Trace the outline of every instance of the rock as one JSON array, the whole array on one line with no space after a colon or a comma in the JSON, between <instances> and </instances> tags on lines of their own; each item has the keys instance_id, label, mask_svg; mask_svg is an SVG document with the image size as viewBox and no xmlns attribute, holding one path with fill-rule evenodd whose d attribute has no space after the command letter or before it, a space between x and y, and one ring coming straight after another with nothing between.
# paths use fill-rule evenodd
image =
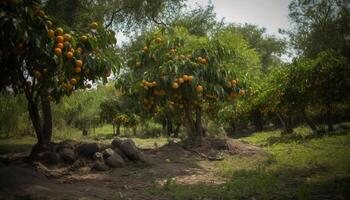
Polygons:
<instances>
[{"instance_id":1,"label":"rock","mask_svg":"<svg viewBox=\"0 0 350 200\"><path fill-rule=\"evenodd\" d=\"M71 168L74 169L78 169L86 165L86 163L82 160L77 160L72 164Z\"/></svg>"},{"instance_id":2,"label":"rock","mask_svg":"<svg viewBox=\"0 0 350 200\"><path fill-rule=\"evenodd\" d=\"M135 144L131 139L127 139L127 140L122 141L118 144L118 148L127 156L129 160L136 161L142 160L141 159L141 157L139 149L137 148Z\"/></svg>"},{"instance_id":3,"label":"rock","mask_svg":"<svg viewBox=\"0 0 350 200\"><path fill-rule=\"evenodd\" d=\"M118 154L126 161L128 160L127 156L118 148L114 148L113 151Z\"/></svg>"},{"instance_id":4,"label":"rock","mask_svg":"<svg viewBox=\"0 0 350 200\"><path fill-rule=\"evenodd\" d=\"M77 144L77 142L70 140L66 140L64 141L63 141L57 144L54 144L52 147L52 152L62 153L61 152L62 150L67 148L68 149L74 150Z\"/></svg>"},{"instance_id":5,"label":"rock","mask_svg":"<svg viewBox=\"0 0 350 200\"><path fill-rule=\"evenodd\" d=\"M55 165L59 164L61 159L60 160L60 155L56 153L49 151L45 151L47 152L40 153L38 156L40 160L47 164L51 165Z\"/></svg>"},{"instance_id":6,"label":"rock","mask_svg":"<svg viewBox=\"0 0 350 200\"><path fill-rule=\"evenodd\" d=\"M109 148L108 148L104 150L103 153L103 158L105 159L109 157L114 154L115 154L115 151L113 149Z\"/></svg>"},{"instance_id":7,"label":"rock","mask_svg":"<svg viewBox=\"0 0 350 200\"><path fill-rule=\"evenodd\" d=\"M107 171L109 169L107 165L105 163L101 162L97 161L99 162L95 162L91 168L94 170L99 171Z\"/></svg>"},{"instance_id":8,"label":"rock","mask_svg":"<svg viewBox=\"0 0 350 200\"><path fill-rule=\"evenodd\" d=\"M98 144L96 143L83 143L85 144L80 144L76 149L77 154L80 156L88 158L93 158L93 156L95 152L99 152L100 148Z\"/></svg>"},{"instance_id":9,"label":"rock","mask_svg":"<svg viewBox=\"0 0 350 200\"><path fill-rule=\"evenodd\" d=\"M111 144L113 148L119 148L123 141L124 140L118 139L120 138L117 138L113 139L113 140Z\"/></svg>"},{"instance_id":10,"label":"rock","mask_svg":"<svg viewBox=\"0 0 350 200\"><path fill-rule=\"evenodd\" d=\"M68 148L65 148L61 150L60 155L60 156L63 160L64 161L69 163L73 163L75 160L75 154L73 150Z\"/></svg>"},{"instance_id":11,"label":"rock","mask_svg":"<svg viewBox=\"0 0 350 200\"><path fill-rule=\"evenodd\" d=\"M103 154L99 152L95 152L93 156L93 158L94 160L103 161Z\"/></svg>"},{"instance_id":12,"label":"rock","mask_svg":"<svg viewBox=\"0 0 350 200\"><path fill-rule=\"evenodd\" d=\"M111 155L106 159L105 158L105 162L109 167L114 168L121 167L125 166L125 163L122 157L119 155L115 153Z\"/></svg>"}]
</instances>

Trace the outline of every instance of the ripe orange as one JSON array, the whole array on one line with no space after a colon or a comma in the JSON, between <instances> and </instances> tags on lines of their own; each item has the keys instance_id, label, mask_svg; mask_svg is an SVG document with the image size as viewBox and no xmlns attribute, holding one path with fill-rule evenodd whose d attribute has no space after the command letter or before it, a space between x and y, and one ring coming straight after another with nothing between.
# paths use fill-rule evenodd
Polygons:
<instances>
[{"instance_id":1,"label":"ripe orange","mask_svg":"<svg viewBox=\"0 0 350 200\"><path fill-rule=\"evenodd\" d=\"M55 32L57 36L59 36L63 35L63 31L64 32L62 28L57 28Z\"/></svg>"},{"instance_id":2,"label":"ripe orange","mask_svg":"<svg viewBox=\"0 0 350 200\"><path fill-rule=\"evenodd\" d=\"M58 43L56 47L60 49L63 49L64 45L63 43Z\"/></svg>"},{"instance_id":3,"label":"ripe orange","mask_svg":"<svg viewBox=\"0 0 350 200\"><path fill-rule=\"evenodd\" d=\"M59 43L63 43L64 41L64 37L62 36L57 36L56 41Z\"/></svg>"},{"instance_id":4,"label":"ripe orange","mask_svg":"<svg viewBox=\"0 0 350 200\"><path fill-rule=\"evenodd\" d=\"M96 22L92 22L90 25L91 28L93 29L97 29L98 25L98 23Z\"/></svg>"},{"instance_id":5,"label":"ripe orange","mask_svg":"<svg viewBox=\"0 0 350 200\"><path fill-rule=\"evenodd\" d=\"M177 89L179 87L178 83L174 82L173 81L172 85L171 85L173 89Z\"/></svg>"},{"instance_id":6,"label":"ripe orange","mask_svg":"<svg viewBox=\"0 0 350 200\"><path fill-rule=\"evenodd\" d=\"M49 29L48 32L48 36L49 38L53 38L54 36L54 31L51 29Z\"/></svg>"},{"instance_id":7,"label":"ripe orange","mask_svg":"<svg viewBox=\"0 0 350 200\"><path fill-rule=\"evenodd\" d=\"M148 86L146 86L142 87L146 90L148 90Z\"/></svg>"},{"instance_id":8,"label":"ripe orange","mask_svg":"<svg viewBox=\"0 0 350 200\"><path fill-rule=\"evenodd\" d=\"M161 42L163 40L159 37L158 36L155 40L155 41L157 44Z\"/></svg>"},{"instance_id":9,"label":"ripe orange","mask_svg":"<svg viewBox=\"0 0 350 200\"><path fill-rule=\"evenodd\" d=\"M86 42L88 38L88 37L84 35L80 37L80 39L82 42Z\"/></svg>"},{"instance_id":10,"label":"ripe orange","mask_svg":"<svg viewBox=\"0 0 350 200\"><path fill-rule=\"evenodd\" d=\"M73 56L73 52L69 51L66 53L66 57L69 59L71 59Z\"/></svg>"},{"instance_id":11,"label":"ripe orange","mask_svg":"<svg viewBox=\"0 0 350 200\"><path fill-rule=\"evenodd\" d=\"M178 81L180 84L184 83L184 79L183 78L179 78Z\"/></svg>"},{"instance_id":12,"label":"ripe orange","mask_svg":"<svg viewBox=\"0 0 350 200\"><path fill-rule=\"evenodd\" d=\"M148 51L148 47L146 45L144 48L143 46L143 51L146 52Z\"/></svg>"},{"instance_id":13,"label":"ripe orange","mask_svg":"<svg viewBox=\"0 0 350 200\"><path fill-rule=\"evenodd\" d=\"M186 81L188 80L188 75L183 75L183 80Z\"/></svg>"},{"instance_id":14,"label":"ripe orange","mask_svg":"<svg viewBox=\"0 0 350 200\"><path fill-rule=\"evenodd\" d=\"M199 85L196 86L196 91L198 92L202 92L203 90L203 86Z\"/></svg>"},{"instance_id":15,"label":"ripe orange","mask_svg":"<svg viewBox=\"0 0 350 200\"><path fill-rule=\"evenodd\" d=\"M237 83L237 81L235 80L231 80L231 83L234 87Z\"/></svg>"},{"instance_id":16,"label":"ripe orange","mask_svg":"<svg viewBox=\"0 0 350 200\"><path fill-rule=\"evenodd\" d=\"M70 84L72 85L76 85L77 83L77 79L73 78L70 80Z\"/></svg>"},{"instance_id":17,"label":"ripe orange","mask_svg":"<svg viewBox=\"0 0 350 200\"><path fill-rule=\"evenodd\" d=\"M62 52L61 48L55 48L54 51L57 56L59 56L63 53Z\"/></svg>"},{"instance_id":18,"label":"ripe orange","mask_svg":"<svg viewBox=\"0 0 350 200\"><path fill-rule=\"evenodd\" d=\"M36 13L37 15L41 17L45 17L46 14L45 13L43 10L38 10Z\"/></svg>"},{"instance_id":19,"label":"ripe orange","mask_svg":"<svg viewBox=\"0 0 350 200\"><path fill-rule=\"evenodd\" d=\"M66 34L63 35L64 40L66 41L70 41L72 37L71 35L66 33Z\"/></svg>"},{"instance_id":20,"label":"ripe orange","mask_svg":"<svg viewBox=\"0 0 350 200\"><path fill-rule=\"evenodd\" d=\"M191 75L190 76L189 75L187 79L189 80L187 81L192 81L193 80L193 76Z\"/></svg>"},{"instance_id":21,"label":"ripe orange","mask_svg":"<svg viewBox=\"0 0 350 200\"><path fill-rule=\"evenodd\" d=\"M73 86L71 83L67 83L63 86L68 90L72 90Z\"/></svg>"},{"instance_id":22,"label":"ripe orange","mask_svg":"<svg viewBox=\"0 0 350 200\"><path fill-rule=\"evenodd\" d=\"M76 67L81 67L83 63L82 60L76 60L75 63Z\"/></svg>"},{"instance_id":23,"label":"ripe orange","mask_svg":"<svg viewBox=\"0 0 350 200\"><path fill-rule=\"evenodd\" d=\"M152 87L156 87L157 86L157 82L153 81L152 83Z\"/></svg>"},{"instance_id":24,"label":"ripe orange","mask_svg":"<svg viewBox=\"0 0 350 200\"><path fill-rule=\"evenodd\" d=\"M76 73L80 73L81 71L81 67L74 67L74 72Z\"/></svg>"},{"instance_id":25,"label":"ripe orange","mask_svg":"<svg viewBox=\"0 0 350 200\"><path fill-rule=\"evenodd\" d=\"M245 94L245 90L241 89L239 91L239 95L242 96L246 95Z\"/></svg>"}]
</instances>

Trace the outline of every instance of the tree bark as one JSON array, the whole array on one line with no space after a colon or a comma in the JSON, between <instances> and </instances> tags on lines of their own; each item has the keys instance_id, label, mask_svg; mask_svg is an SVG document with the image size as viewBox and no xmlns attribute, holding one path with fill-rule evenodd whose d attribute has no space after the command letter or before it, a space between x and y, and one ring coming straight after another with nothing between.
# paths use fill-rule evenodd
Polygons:
<instances>
[{"instance_id":1,"label":"tree bark","mask_svg":"<svg viewBox=\"0 0 350 200\"><path fill-rule=\"evenodd\" d=\"M116 126L116 135L119 136L120 136L120 125L118 123Z\"/></svg>"},{"instance_id":2,"label":"tree bark","mask_svg":"<svg viewBox=\"0 0 350 200\"><path fill-rule=\"evenodd\" d=\"M229 131L230 135L231 136L235 136L236 134L236 125L234 121L231 121L230 126L230 133Z\"/></svg>"},{"instance_id":3,"label":"tree bark","mask_svg":"<svg viewBox=\"0 0 350 200\"><path fill-rule=\"evenodd\" d=\"M33 148L31 152L31 156L35 156L38 153L49 150L52 136L52 114L51 110L50 101L46 98L45 94L41 96L41 101L40 101L42 108L42 118L40 118L40 115L38 106L38 102L32 101L29 102L28 107L30 118L32 122L37 138L37 143Z\"/></svg>"},{"instance_id":4,"label":"tree bark","mask_svg":"<svg viewBox=\"0 0 350 200\"><path fill-rule=\"evenodd\" d=\"M263 131L263 121L261 113L259 109L255 109L255 111L254 109L252 113L253 117L253 122L255 126L256 130L256 131L261 132L259 131Z\"/></svg>"},{"instance_id":5,"label":"tree bark","mask_svg":"<svg viewBox=\"0 0 350 200\"><path fill-rule=\"evenodd\" d=\"M314 133L319 134L321 133L320 129L317 126L307 115L304 107L303 109L302 107L301 112L301 113L305 121L312 130Z\"/></svg>"},{"instance_id":6,"label":"tree bark","mask_svg":"<svg viewBox=\"0 0 350 200\"><path fill-rule=\"evenodd\" d=\"M283 127L283 132L287 134L290 133L294 132L293 131L293 128L290 122L291 122L290 118L289 116L285 117L284 118L281 114L277 113L276 114L280 121Z\"/></svg>"},{"instance_id":7,"label":"tree bark","mask_svg":"<svg viewBox=\"0 0 350 200\"><path fill-rule=\"evenodd\" d=\"M332 116L332 105L329 103L327 103L326 108L326 118L328 129L329 132L334 131L333 121Z\"/></svg>"},{"instance_id":8,"label":"tree bark","mask_svg":"<svg viewBox=\"0 0 350 200\"><path fill-rule=\"evenodd\" d=\"M179 133L181 125L181 123L178 123L176 126L175 130L174 131L174 137L177 137L175 138L179 137Z\"/></svg>"}]
</instances>

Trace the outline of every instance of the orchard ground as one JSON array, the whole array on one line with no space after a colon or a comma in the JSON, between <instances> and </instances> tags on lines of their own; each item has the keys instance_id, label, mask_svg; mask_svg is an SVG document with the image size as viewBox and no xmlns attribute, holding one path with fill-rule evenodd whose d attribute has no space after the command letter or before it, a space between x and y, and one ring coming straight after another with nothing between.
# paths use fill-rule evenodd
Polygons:
<instances>
[{"instance_id":1,"label":"orchard ground","mask_svg":"<svg viewBox=\"0 0 350 200\"><path fill-rule=\"evenodd\" d=\"M265 155L247 155L241 154L233 155L225 154L225 159L220 161L209 161L192 152L185 150L178 145L168 144L168 138L132 138L139 148L148 149L144 152L152 157L152 166L142 167L134 165L123 168L113 169L106 172L70 172L56 177L45 174L38 168L29 167L23 164L13 163L1 166L0 171L1 177L0 198L27 199L177 199L334 199L350 199L350 161L349 157L350 147L350 123L337 124L335 132L321 137L314 137L308 128L300 127L291 135L282 135L279 131L259 132L239 139L240 141L258 146L269 153ZM36 139L29 137L3 139L0 142L1 157L10 156L14 157L29 152ZM109 143L113 137L101 134L110 128L105 126L88 137L72 138ZM59 139L56 135L55 141L72 135L62 135Z\"/></svg>"}]
</instances>

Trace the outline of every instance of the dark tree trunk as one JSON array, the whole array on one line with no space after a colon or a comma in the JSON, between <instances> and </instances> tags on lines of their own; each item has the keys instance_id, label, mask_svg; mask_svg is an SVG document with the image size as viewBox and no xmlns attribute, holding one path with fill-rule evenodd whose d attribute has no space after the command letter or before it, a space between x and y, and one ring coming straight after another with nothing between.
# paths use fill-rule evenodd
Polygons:
<instances>
[{"instance_id":1,"label":"dark tree trunk","mask_svg":"<svg viewBox=\"0 0 350 200\"><path fill-rule=\"evenodd\" d=\"M113 122L112 126L113 130L113 134L116 134L115 125Z\"/></svg>"},{"instance_id":2,"label":"dark tree trunk","mask_svg":"<svg viewBox=\"0 0 350 200\"><path fill-rule=\"evenodd\" d=\"M200 107L198 106L196 109L196 123L195 121L196 135L197 137L201 138L203 137L203 133L202 118L202 111Z\"/></svg>"},{"instance_id":3,"label":"dark tree trunk","mask_svg":"<svg viewBox=\"0 0 350 200\"><path fill-rule=\"evenodd\" d=\"M263 120L262 115L259 109L254 109L256 110L253 110L252 114L253 118L253 122L255 126L256 131L263 131Z\"/></svg>"},{"instance_id":4,"label":"dark tree trunk","mask_svg":"<svg viewBox=\"0 0 350 200\"><path fill-rule=\"evenodd\" d=\"M116 135L119 136L120 136L120 125L118 123L116 126Z\"/></svg>"},{"instance_id":5,"label":"dark tree trunk","mask_svg":"<svg viewBox=\"0 0 350 200\"><path fill-rule=\"evenodd\" d=\"M176 126L175 130L174 131L174 137L177 137L175 138L179 137L179 133L181 125L181 123L178 123Z\"/></svg>"},{"instance_id":6,"label":"dark tree trunk","mask_svg":"<svg viewBox=\"0 0 350 200\"><path fill-rule=\"evenodd\" d=\"M135 126L132 127L133 135L134 136L138 135L137 134L137 127Z\"/></svg>"},{"instance_id":7,"label":"dark tree trunk","mask_svg":"<svg viewBox=\"0 0 350 200\"><path fill-rule=\"evenodd\" d=\"M334 131L333 123L332 114L332 106L329 102L326 106L326 120L328 128L328 130L329 132Z\"/></svg>"},{"instance_id":8,"label":"dark tree trunk","mask_svg":"<svg viewBox=\"0 0 350 200\"><path fill-rule=\"evenodd\" d=\"M231 121L230 126L229 135L231 136L235 136L236 134L236 126L235 121Z\"/></svg>"},{"instance_id":9,"label":"dark tree trunk","mask_svg":"<svg viewBox=\"0 0 350 200\"><path fill-rule=\"evenodd\" d=\"M293 133L293 128L291 123L291 119L290 116L284 116L278 113L276 113L276 114L279 119L281 123L283 128L283 132L287 134L289 133Z\"/></svg>"},{"instance_id":10,"label":"dark tree trunk","mask_svg":"<svg viewBox=\"0 0 350 200\"><path fill-rule=\"evenodd\" d=\"M172 121L169 119L167 119L167 136L170 137L173 132L173 130Z\"/></svg>"},{"instance_id":11,"label":"dark tree trunk","mask_svg":"<svg viewBox=\"0 0 350 200\"><path fill-rule=\"evenodd\" d=\"M52 114L51 109L50 102L46 97L44 94L42 97L41 95L42 114L42 118L40 118L39 108L38 107L38 103L34 101L30 101L28 105L28 108L30 116L37 138L37 143L33 148L31 154L33 156L34 156L38 153L49 150L50 145L52 136Z\"/></svg>"},{"instance_id":12,"label":"dark tree trunk","mask_svg":"<svg viewBox=\"0 0 350 200\"><path fill-rule=\"evenodd\" d=\"M192 138L194 137L196 131L194 122L192 116L192 111L189 109L185 109L185 118L186 116L185 124L187 132L189 137Z\"/></svg>"},{"instance_id":13,"label":"dark tree trunk","mask_svg":"<svg viewBox=\"0 0 350 200\"><path fill-rule=\"evenodd\" d=\"M319 134L322 132L318 127L306 113L305 108L302 108L301 111L301 113L305 121L312 130L314 133Z\"/></svg>"}]
</instances>

